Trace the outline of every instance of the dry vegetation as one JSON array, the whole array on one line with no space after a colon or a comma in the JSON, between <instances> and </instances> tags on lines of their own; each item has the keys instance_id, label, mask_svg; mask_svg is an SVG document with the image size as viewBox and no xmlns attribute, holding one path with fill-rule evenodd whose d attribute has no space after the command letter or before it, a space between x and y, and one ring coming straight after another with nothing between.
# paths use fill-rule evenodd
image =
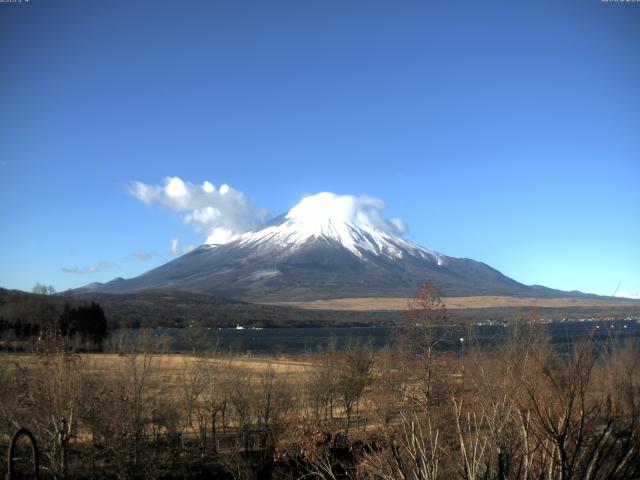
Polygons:
<instances>
[{"instance_id":1,"label":"dry vegetation","mask_svg":"<svg viewBox=\"0 0 640 480\"><path fill-rule=\"evenodd\" d=\"M521 308L526 307L549 308L596 307L622 307L626 306L637 307L638 301L629 299L595 298L547 298L500 296L465 296L461 297L446 297L442 299L448 310L468 309L503 308L508 307ZM287 306L313 310L358 311L394 311L405 310L412 298L371 297L373 298L346 298L291 302L275 302L271 305Z\"/></svg>"},{"instance_id":2,"label":"dry vegetation","mask_svg":"<svg viewBox=\"0 0 640 480\"><path fill-rule=\"evenodd\" d=\"M77 355L64 338L53 335L41 338L33 355L4 355L0 364L0 432L3 446L18 427L27 426L39 441L43 476L50 478L293 478L406 479L632 479L640 477L640 379L638 350L632 346L595 348L589 341L575 345L570 356L555 352L537 325L524 321L499 348L466 347L464 357L447 356L437 350L447 332L430 327L446 322L446 309L433 285L425 285L410 305L406 324L392 346L376 352L366 345L350 344L341 352L330 344L310 358L257 360L221 357L215 350L199 356L164 355L162 341L144 332L116 345L117 354ZM25 471L29 462L23 457L18 462Z\"/></svg>"}]
</instances>

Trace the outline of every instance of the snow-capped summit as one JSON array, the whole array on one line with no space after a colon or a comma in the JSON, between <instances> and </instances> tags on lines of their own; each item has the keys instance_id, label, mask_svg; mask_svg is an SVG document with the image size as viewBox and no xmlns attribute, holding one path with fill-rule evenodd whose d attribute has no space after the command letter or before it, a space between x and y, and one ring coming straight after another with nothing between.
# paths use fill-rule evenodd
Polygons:
<instances>
[{"instance_id":1,"label":"snow-capped summit","mask_svg":"<svg viewBox=\"0 0 640 480\"><path fill-rule=\"evenodd\" d=\"M424 258L429 257L442 264L442 256L438 254L406 241L398 235L407 229L399 219L388 221L379 214L380 205L372 203L380 201L374 199L345 196L324 192L312 196L306 197L283 216L279 217L268 226L258 231L245 233L237 238L238 244L260 248L267 248L273 246L281 246L290 250L303 247L307 242L321 240L338 244L361 259L366 253L400 259L407 254ZM367 204L378 208L364 208Z\"/></svg>"}]
</instances>

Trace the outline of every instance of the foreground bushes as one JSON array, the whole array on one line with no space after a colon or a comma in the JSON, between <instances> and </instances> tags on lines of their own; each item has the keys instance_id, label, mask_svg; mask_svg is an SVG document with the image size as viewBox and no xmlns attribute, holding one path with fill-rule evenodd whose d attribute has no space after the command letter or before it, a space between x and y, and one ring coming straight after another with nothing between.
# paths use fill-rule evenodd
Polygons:
<instances>
[{"instance_id":1,"label":"foreground bushes","mask_svg":"<svg viewBox=\"0 0 640 480\"><path fill-rule=\"evenodd\" d=\"M494 348L469 347L463 360L437 351L439 338L423 326L405 331L391 348L375 352L366 346L353 344L340 351L330 345L312 360L313 365L287 369L281 366L249 364L217 356L215 351L201 357L175 360L157 354L160 347L152 335L142 334L119 345L120 356L83 356L75 355L63 338L44 336L32 357L3 357L0 370L0 431L4 445L17 426L28 426L40 443L44 476L55 478L342 478L383 479L640 479L640 404L637 348L595 347L588 339L575 345L570 355L556 353L535 325L512 329L512 339ZM438 322L437 312L426 321Z\"/></svg>"}]
</instances>

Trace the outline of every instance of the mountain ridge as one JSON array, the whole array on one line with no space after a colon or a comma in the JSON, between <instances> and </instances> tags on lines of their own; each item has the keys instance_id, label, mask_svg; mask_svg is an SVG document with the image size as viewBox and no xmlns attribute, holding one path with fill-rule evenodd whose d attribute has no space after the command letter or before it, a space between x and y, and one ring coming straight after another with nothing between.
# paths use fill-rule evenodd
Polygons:
<instances>
[{"instance_id":1,"label":"mountain ridge","mask_svg":"<svg viewBox=\"0 0 640 480\"><path fill-rule=\"evenodd\" d=\"M153 289L169 289L221 295L251 301L303 301L336 298L365 297L412 297L421 281L437 282L445 296L501 295L531 297L584 296L589 294L556 290L541 286L528 286L508 277L487 264L470 259L450 257L423 247L403 238L404 225L398 220L386 220L375 210L363 210L344 203L343 197L325 192L305 198L288 212L275 218L263 228L237 235L225 244L205 244L163 265L131 279L118 278L106 283L75 290L79 292L114 293L130 293Z\"/></svg>"}]
</instances>

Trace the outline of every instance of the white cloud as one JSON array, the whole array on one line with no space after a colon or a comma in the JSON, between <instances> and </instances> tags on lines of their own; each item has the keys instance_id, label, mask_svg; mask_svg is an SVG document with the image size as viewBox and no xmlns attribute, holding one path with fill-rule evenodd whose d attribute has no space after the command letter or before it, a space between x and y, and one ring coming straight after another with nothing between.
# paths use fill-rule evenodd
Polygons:
<instances>
[{"instance_id":1,"label":"white cloud","mask_svg":"<svg viewBox=\"0 0 640 480\"><path fill-rule=\"evenodd\" d=\"M616 293L616 297L619 297L633 299L640 299L640 290L636 290L632 291L619 291Z\"/></svg>"},{"instance_id":2,"label":"white cloud","mask_svg":"<svg viewBox=\"0 0 640 480\"><path fill-rule=\"evenodd\" d=\"M99 272L116 267L117 263L109 261L103 261L93 265L88 265L80 267L76 266L72 267L62 267L62 271L65 273L80 274L84 274L95 273Z\"/></svg>"},{"instance_id":3,"label":"white cloud","mask_svg":"<svg viewBox=\"0 0 640 480\"><path fill-rule=\"evenodd\" d=\"M205 181L202 187L204 192L209 193L211 193L215 191L215 187L209 181Z\"/></svg>"},{"instance_id":4,"label":"white cloud","mask_svg":"<svg viewBox=\"0 0 640 480\"><path fill-rule=\"evenodd\" d=\"M171 240L170 253L173 256L177 256L179 253L179 239L175 238Z\"/></svg>"},{"instance_id":5,"label":"white cloud","mask_svg":"<svg viewBox=\"0 0 640 480\"><path fill-rule=\"evenodd\" d=\"M407 232L408 231L408 227L407 225L402 219L398 218L393 218L389 220L391 224L395 227L398 232L403 234Z\"/></svg>"},{"instance_id":6,"label":"white cloud","mask_svg":"<svg viewBox=\"0 0 640 480\"><path fill-rule=\"evenodd\" d=\"M197 246L191 245L186 246L181 249L180 250L179 243L179 239L175 238L171 240L170 253L173 256L177 256L181 254L184 254L189 253L197 248Z\"/></svg>"},{"instance_id":7,"label":"white cloud","mask_svg":"<svg viewBox=\"0 0 640 480\"><path fill-rule=\"evenodd\" d=\"M336 222L342 222L356 225L373 227L392 234L401 235L407 231L407 226L403 221L397 218L389 220L384 218L383 211L386 207L385 203L380 199L364 195L357 196L351 195L340 195L328 192L324 192L305 197L287 213L287 218L301 220L308 223L326 224L330 219Z\"/></svg>"},{"instance_id":8,"label":"white cloud","mask_svg":"<svg viewBox=\"0 0 640 480\"><path fill-rule=\"evenodd\" d=\"M215 185L206 180L202 185L197 185L184 181L178 177L166 177L163 185L150 185L140 182L133 183L130 190L131 194L146 204L159 204L179 212L184 212L183 221L192 225L197 233L206 234L206 243L226 243L240 234L263 226L267 219L267 211L255 205L242 193L225 184L216 189ZM172 254L177 255L178 249L176 244L175 253L172 247Z\"/></svg>"}]
</instances>

